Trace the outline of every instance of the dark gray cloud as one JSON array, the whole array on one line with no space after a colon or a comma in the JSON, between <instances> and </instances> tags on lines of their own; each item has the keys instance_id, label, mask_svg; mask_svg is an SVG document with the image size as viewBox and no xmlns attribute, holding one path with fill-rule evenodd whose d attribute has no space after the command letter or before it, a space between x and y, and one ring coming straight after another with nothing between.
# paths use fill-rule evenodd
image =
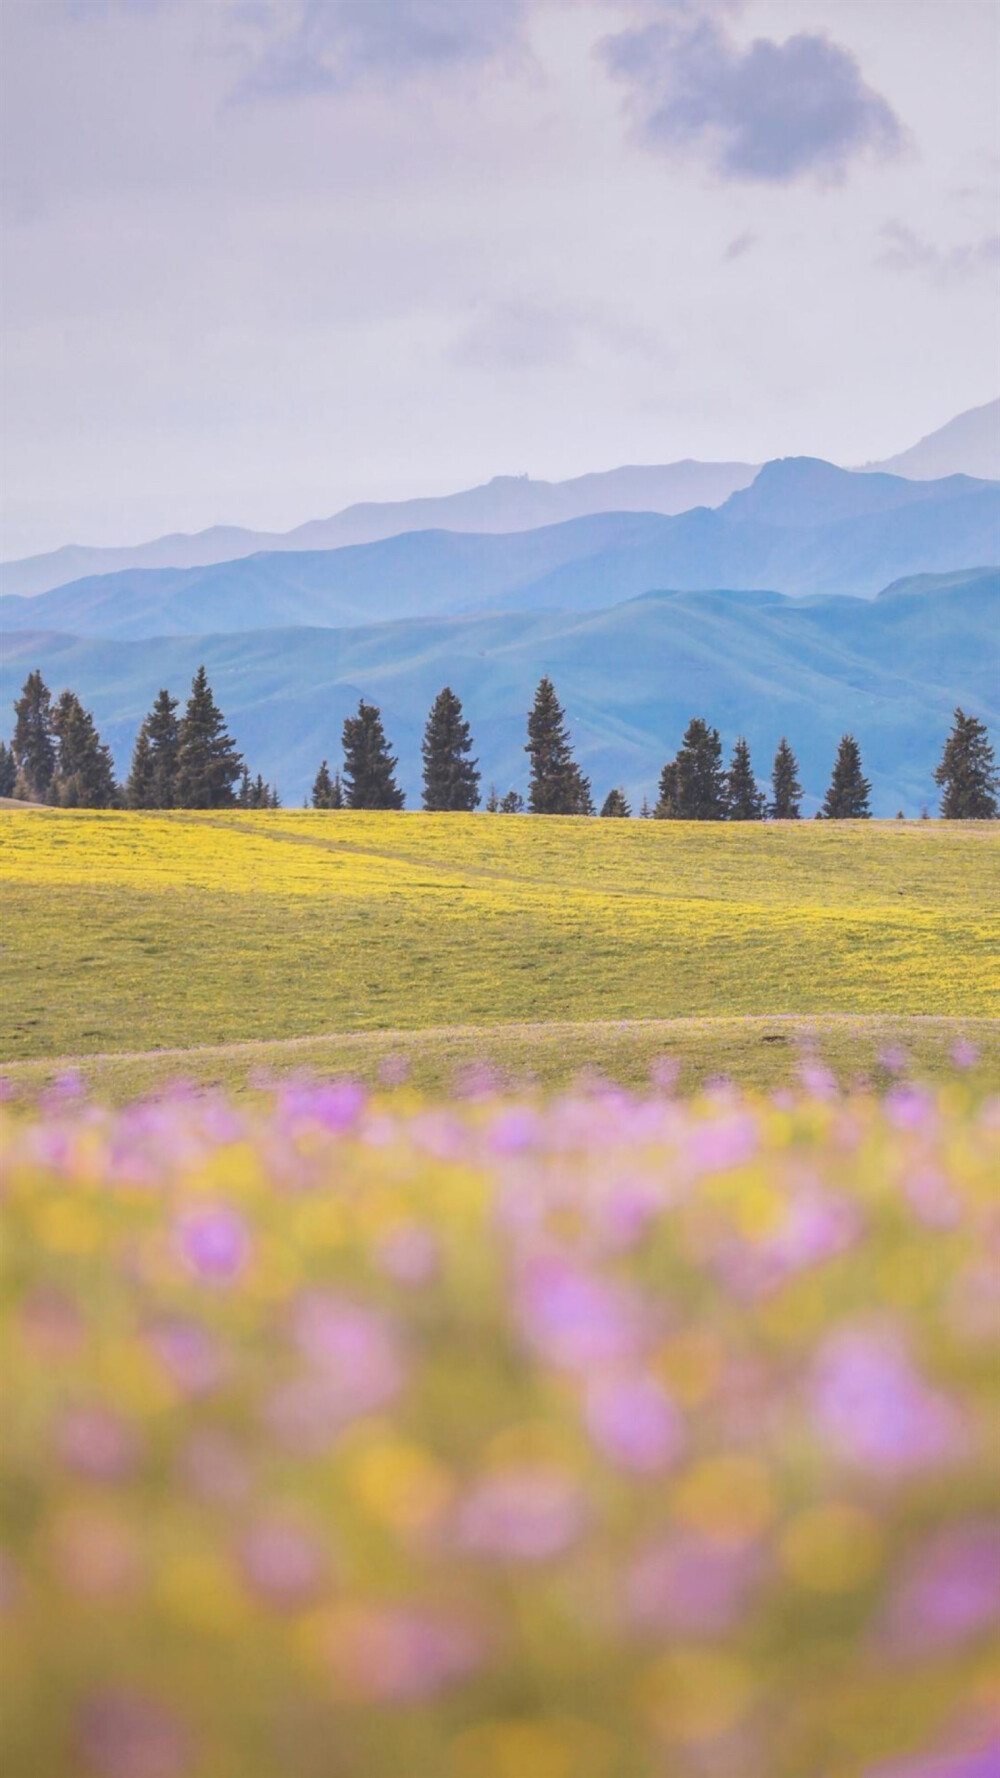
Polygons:
<instances>
[{"instance_id":1,"label":"dark gray cloud","mask_svg":"<svg viewBox=\"0 0 1000 1778\"><path fill-rule=\"evenodd\" d=\"M241 90L244 96L287 95L348 88L365 80L393 81L429 70L486 62L517 45L527 0L296 0L281 0L281 4L259 4L253 11L260 31L259 52Z\"/></svg>"},{"instance_id":2,"label":"dark gray cloud","mask_svg":"<svg viewBox=\"0 0 1000 1778\"><path fill-rule=\"evenodd\" d=\"M696 14L684 4L670 6L668 18L606 38L600 49L611 72L629 88L640 139L652 148L679 151L694 149L704 152L724 175L747 180L783 183L807 174L840 176L852 158L865 151L892 152L902 143L902 128L888 101L867 85L854 55L824 35L801 32L780 43L759 37L743 49L732 40L715 16Z\"/></svg>"}]
</instances>

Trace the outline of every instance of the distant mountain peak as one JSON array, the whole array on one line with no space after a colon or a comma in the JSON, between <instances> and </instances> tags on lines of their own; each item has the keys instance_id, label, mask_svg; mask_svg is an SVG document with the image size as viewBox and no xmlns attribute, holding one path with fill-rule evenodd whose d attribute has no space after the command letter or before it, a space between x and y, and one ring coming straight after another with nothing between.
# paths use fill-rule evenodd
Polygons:
<instances>
[{"instance_id":1,"label":"distant mountain peak","mask_svg":"<svg viewBox=\"0 0 1000 1778\"><path fill-rule=\"evenodd\" d=\"M965 474L981 479L1000 480L1000 397L960 414L901 453L884 461L864 464L865 472L882 471L917 480L936 480L956 474Z\"/></svg>"}]
</instances>

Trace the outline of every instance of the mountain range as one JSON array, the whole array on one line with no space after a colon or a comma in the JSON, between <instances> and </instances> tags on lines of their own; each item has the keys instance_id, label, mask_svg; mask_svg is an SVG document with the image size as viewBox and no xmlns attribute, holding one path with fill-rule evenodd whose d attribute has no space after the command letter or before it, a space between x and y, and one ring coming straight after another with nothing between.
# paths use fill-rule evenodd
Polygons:
<instances>
[{"instance_id":1,"label":"mountain range","mask_svg":"<svg viewBox=\"0 0 1000 1778\"><path fill-rule=\"evenodd\" d=\"M700 507L674 517L647 513L606 513L521 532L491 535L428 531L325 551L281 552L192 569L131 570L81 580L30 598L9 595L0 599L0 624L5 630L44 629L118 639L272 629L304 625L339 626L487 610L598 610L658 588L778 590L793 596L841 594L868 598L893 580L920 572L941 572L1000 561L1000 484L953 476L940 481L914 481L882 474L856 474L815 459L791 458L766 464L749 486L736 492L717 510Z\"/></svg>"},{"instance_id":2,"label":"mountain range","mask_svg":"<svg viewBox=\"0 0 1000 1778\"><path fill-rule=\"evenodd\" d=\"M428 529L497 534L534 529L607 512L647 512L673 516L697 507L719 508L733 492L750 486L760 466L738 462L704 463L689 459L664 466L626 467L555 483L502 475L481 486L450 495L391 503L364 503L281 534L220 525L194 535L177 533L144 544L105 549L71 545L55 551L0 564L0 591L29 597L84 577L102 576L134 568L203 567L265 553L330 550ZM979 479L1000 479L1000 399L961 415L896 457L865 467L913 479L942 479L959 473Z\"/></svg>"},{"instance_id":3,"label":"mountain range","mask_svg":"<svg viewBox=\"0 0 1000 1778\"><path fill-rule=\"evenodd\" d=\"M74 546L0 565L0 592L31 596L85 576L106 575L132 568L195 567L243 559L261 552L313 552L373 542L411 532L437 528L459 533L507 533L527 530L610 511L679 513L700 505L715 507L752 481L760 466L740 463L704 463L688 460L665 466L619 468L557 483L500 475L484 485L450 495L387 503L359 503L325 520L310 521L284 534L218 526L194 535L175 534L139 546L104 549Z\"/></svg>"},{"instance_id":4,"label":"mountain range","mask_svg":"<svg viewBox=\"0 0 1000 1778\"><path fill-rule=\"evenodd\" d=\"M254 768L278 784L287 803L303 801L322 756L337 763L342 722L362 694L380 703L411 807L419 801L420 734L432 698L446 681L460 694L470 719L486 785L526 788L525 716L539 676L550 672L567 711L578 754L599 795L620 782L637 806L644 794L654 800L660 767L676 749L690 715L703 714L720 727L727 749L741 733L749 739L758 776L766 780L777 741L786 733L798 755L810 814L824 793L839 736L850 729L859 741L877 815L936 806L933 772L956 702L1000 726L996 641L1000 607L1000 570L907 579L870 600L831 596L798 601L769 591L650 592L608 609L571 613L540 610L421 618L341 629L307 627L124 641L36 632L7 636L0 668L0 701L8 711L27 672L39 666L54 691L71 684L94 714L124 773L138 724L162 684L182 698L202 661L233 733Z\"/></svg>"}]
</instances>

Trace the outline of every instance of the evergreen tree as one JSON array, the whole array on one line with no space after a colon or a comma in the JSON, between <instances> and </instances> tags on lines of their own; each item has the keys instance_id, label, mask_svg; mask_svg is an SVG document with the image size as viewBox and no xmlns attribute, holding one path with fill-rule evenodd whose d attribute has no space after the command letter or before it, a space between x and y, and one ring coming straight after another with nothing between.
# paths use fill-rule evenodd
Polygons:
<instances>
[{"instance_id":1,"label":"evergreen tree","mask_svg":"<svg viewBox=\"0 0 1000 1778\"><path fill-rule=\"evenodd\" d=\"M464 720L461 702L448 686L437 695L429 714L422 744L423 770L423 807L430 811L473 811L480 800L480 776L476 761L470 758L472 742L469 724Z\"/></svg>"},{"instance_id":2,"label":"evergreen tree","mask_svg":"<svg viewBox=\"0 0 1000 1778\"><path fill-rule=\"evenodd\" d=\"M343 729L344 775L346 790L347 808L397 810L403 809L405 799L393 776L399 760L390 754L378 707L368 704L362 699L359 703L357 716L346 718Z\"/></svg>"},{"instance_id":3,"label":"evergreen tree","mask_svg":"<svg viewBox=\"0 0 1000 1778\"><path fill-rule=\"evenodd\" d=\"M65 807L104 808L113 806L118 799L110 750L100 739L92 717L72 691L65 690L52 711L52 727L57 743L56 767L49 791L54 801Z\"/></svg>"},{"instance_id":4,"label":"evergreen tree","mask_svg":"<svg viewBox=\"0 0 1000 1778\"><path fill-rule=\"evenodd\" d=\"M631 818L631 808L621 787L611 790L606 798L600 812L603 818Z\"/></svg>"},{"instance_id":5,"label":"evergreen tree","mask_svg":"<svg viewBox=\"0 0 1000 1778\"><path fill-rule=\"evenodd\" d=\"M644 795L642 804L639 813L639 819L649 819L653 818L653 811L649 803L648 797Z\"/></svg>"},{"instance_id":6,"label":"evergreen tree","mask_svg":"<svg viewBox=\"0 0 1000 1778\"><path fill-rule=\"evenodd\" d=\"M499 802L498 811L503 814L523 814L525 806L523 796L512 788Z\"/></svg>"},{"instance_id":7,"label":"evergreen tree","mask_svg":"<svg viewBox=\"0 0 1000 1778\"><path fill-rule=\"evenodd\" d=\"M732 821L763 820L766 808L766 797L758 787L753 773L749 745L744 737L739 737L735 745L727 778L726 797L727 818Z\"/></svg>"},{"instance_id":8,"label":"evergreen tree","mask_svg":"<svg viewBox=\"0 0 1000 1778\"><path fill-rule=\"evenodd\" d=\"M802 790L798 777L797 762L786 738L782 737L774 759L772 771L772 799L768 809L769 817L776 820L799 819Z\"/></svg>"},{"instance_id":9,"label":"evergreen tree","mask_svg":"<svg viewBox=\"0 0 1000 1778\"><path fill-rule=\"evenodd\" d=\"M871 814L869 800L872 785L863 777L860 750L854 737L848 734L841 738L829 788L823 804L822 815L824 819L869 819Z\"/></svg>"},{"instance_id":10,"label":"evergreen tree","mask_svg":"<svg viewBox=\"0 0 1000 1778\"><path fill-rule=\"evenodd\" d=\"M227 731L224 719L215 702L204 667L200 666L195 676L184 716L179 727L175 789L176 807L206 809L234 806L236 800L234 787L243 770L243 760Z\"/></svg>"},{"instance_id":11,"label":"evergreen tree","mask_svg":"<svg viewBox=\"0 0 1000 1778\"><path fill-rule=\"evenodd\" d=\"M17 775L17 770L12 749L8 748L5 743L0 742L0 797L7 798L13 797Z\"/></svg>"},{"instance_id":12,"label":"evergreen tree","mask_svg":"<svg viewBox=\"0 0 1000 1778\"><path fill-rule=\"evenodd\" d=\"M12 751L17 769L16 794L25 800L45 802L49 796L56 763L56 754L52 723L51 695L39 670L28 675L20 698L15 703L15 726L12 744Z\"/></svg>"},{"instance_id":13,"label":"evergreen tree","mask_svg":"<svg viewBox=\"0 0 1000 1778\"><path fill-rule=\"evenodd\" d=\"M244 764L241 775L239 790L236 797L237 804L242 810L251 808L252 784L248 767Z\"/></svg>"},{"instance_id":14,"label":"evergreen tree","mask_svg":"<svg viewBox=\"0 0 1000 1778\"><path fill-rule=\"evenodd\" d=\"M161 689L137 736L126 792L126 801L131 808L169 809L174 807L177 772L179 739L178 704L166 689Z\"/></svg>"},{"instance_id":15,"label":"evergreen tree","mask_svg":"<svg viewBox=\"0 0 1000 1778\"><path fill-rule=\"evenodd\" d=\"M594 813L589 783L574 760L564 715L552 683L546 675L539 683L528 721L528 742L524 750L530 755L531 767L528 807L533 814L589 815Z\"/></svg>"},{"instance_id":16,"label":"evergreen tree","mask_svg":"<svg viewBox=\"0 0 1000 1778\"><path fill-rule=\"evenodd\" d=\"M1000 809L998 798L1000 787L994 753L985 724L975 717L966 716L961 708L956 708L953 728L946 742L941 762L935 772L935 781L942 791L941 814L945 819L967 819L986 820L997 819Z\"/></svg>"},{"instance_id":17,"label":"evergreen tree","mask_svg":"<svg viewBox=\"0 0 1000 1778\"><path fill-rule=\"evenodd\" d=\"M688 725L681 748L673 761L667 763L661 775L659 801L655 812L658 818L707 821L725 819L727 811L727 780L722 761L722 750L719 732L700 718L693 718Z\"/></svg>"},{"instance_id":18,"label":"evergreen tree","mask_svg":"<svg viewBox=\"0 0 1000 1778\"><path fill-rule=\"evenodd\" d=\"M331 777L327 760L324 758L316 776L312 791L312 808L322 810L341 809L343 805L343 797L339 772Z\"/></svg>"},{"instance_id":19,"label":"evergreen tree","mask_svg":"<svg viewBox=\"0 0 1000 1778\"><path fill-rule=\"evenodd\" d=\"M498 813L500 808L500 803L495 784L491 783L489 789L488 795L484 806L485 812L493 814Z\"/></svg>"}]
</instances>

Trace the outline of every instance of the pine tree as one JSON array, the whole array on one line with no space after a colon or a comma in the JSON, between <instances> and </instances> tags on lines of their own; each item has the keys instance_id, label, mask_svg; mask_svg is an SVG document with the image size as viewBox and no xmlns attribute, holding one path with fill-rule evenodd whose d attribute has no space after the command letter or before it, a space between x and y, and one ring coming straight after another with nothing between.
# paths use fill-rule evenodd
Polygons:
<instances>
[{"instance_id":1,"label":"pine tree","mask_svg":"<svg viewBox=\"0 0 1000 1778\"><path fill-rule=\"evenodd\" d=\"M563 709L560 705L552 682L545 675L539 683L528 721L528 742L524 750L530 755L531 767L528 807L533 814L590 815L594 812L589 783L574 760Z\"/></svg>"},{"instance_id":2,"label":"pine tree","mask_svg":"<svg viewBox=\"0 0 1000 1778\"><path fill-rule=\"evenodd\" d=\"M171 809L175 805L179 739L178 704L166 689L161 689L148 716L144 720L137 737L125 794L128 805L133 808Z\"/></svg>"},{"instance_id":3,"label":"pine tree","mask_svg":"<svg viewBox=\"0 0 1000 1778\"><path fill-rule=\"evenodd\" d=\"M16 794L25 800L43 802L48 799L55 769L56 755L52 724L51 695L39 670L28 675L20 698L15 703L15 726L12 744L12 751L17 769Z\"/></svg>"},{"instance_id":4,"label":"pine tree","mask_svg":"<svg viewBox=\"0 0 1000 1778\"><path fill-rule=\"evenodd\" d=\"M739 737L735 745L727 778L726 793L726 817L732 821L762 820L765 814L766 796L758 787L753 773L749 745L744 737Z\"/></svg>"},{"instance_id":5,"label":"pine tree","mask_svg":"<svg viewBox=\"0 0 1000 1778\"><path fill-rule=\"evenodd\" d=\"M498 813L500 808L500 803L495 784L491 783L489 789L488 795L484 806L485 812L493 814Z\"/></svg>"},{"instance_id":6,"label":"pine tree","mask_svg":"<svg viewBox=\"0 0 1000 1778\"><path fill-rule=\"evenodd\" d=\"M631 818L631 808L625 796L623 789L617 788L609 792L601 809L600 813L603 818Z\"/></svg>"},{"instance_id":7,"label":"pine tree","mask_svg":"<svg viewBox=\"0 0 1000 1778\"><path fill-rule=\"evenodd\" d=\"M208 809L233 806L236 801L234 787L243 770L243 760L227 731L224 719L215 703L204 666L200 666L192 683L191 694L179 728L175 790L176 805L183 808Z\"/></svg>"},{"instance_id":8,"label":"pine tree","mask_svg":"<svg viewBox=\"0 0 1000 1778\"><path fill-rule=\"evenodd\" d=\"M772 797L768 810L771 819L780 820L799 819L802 790L798 777L797 762L786 738L782 737L774 759L772 771Z\"/></svg>"},{"instance_id":9,"label":"pine tree","mask_svg":"<svg viewBox=\"0 0 1000 1778\"><path fill-rule=\"evenodd\" d=\"M499 802L498 812L502 814L523 814L525 807L523 795L511 788Z\"/></svg>"},{"instance_id":10,"label":"pine tree","mask_svg":"<svg viewBox=\"0 0 1000 1778\"><path fill-rule=\"evenodd\" d=\"M659 800L655 813L660 818L704 821L725 819L727 811L727 782L722 760L720 733L700 718L693 718L688 725L681 748L673 761L667 763L661 775Z\"/></svg>"},{"instance_id":11,"label":"pine tree","mask_svg":"<svg viewBox=\"0 0 1000 1778\"><path fill-rule=\"evenodd\" d=\"M648 797L644 795L642 804L639 813L639 818L644 820L653 818L653 811L649 803Z\"/></svg>"},{"instance_id":12,"label":"pine tree","mask_svg":"<svg viewBox=\"0 0 1000 1778\"><path fill-rule=\"evenodd\" d=\"M325 758L320 765L319 771L313 780L313 809L334 809L331 800L333 796L333 780L329 774L329 767Z\"/></svg>"},{"instance_id":13,"label":"pine tree","mask_svg":"<svg viewBox=\"0 0 1000 1778\"><path fill-rule=\"evenodd\" d=\"M863 777L860 750L854 737L848 734L841 738L829 788L823 804L822 815L824 819L869 819L871 814L869 800L872 785Z\"/></svg>"},{"instance_id":14,"label":"pine tree","mask_svg":"<svg viewBox=\"0 0 1000 1778\"><path fill-rule=\"evenodd\" d=\"M394 775L398 760L390 754L378 707L368 704L362 699L359 703L357 716L346 718L343 729L344 773L347 808L399 810L404 807L404 795L397 785Z\"/></svg>"},{"instance_id":15,"label":"pine tree","mask_svg":"<svg viewBox=\"0 0 1000 1778\"><path fill-rule=\"evenodd\" d=\"M241 775L240 786L236 799L238 807L245 810L251 808L252 784L248 767L244 764Z\"/></svg>"},{"instance_id":16,"label":"pine tree","mask_svg":"<svg viewBox=\"0 0 1000 1778\"><path fill-rule=\"evenodd\" d=\"M429 811L473 811L480 800L480 776L476 761L470 758L472 742L469 724L464 720L461 702L448 686L437 695L429 714L422 744L423 770L423 807Z\"/></svg>"},{"instance_id":17,"label":"pine tree","mask_svg":"<svg viewBox=\"0 0 1000 1778\"><path fill-rule=\"evenodd\" d=\"M966 716L961 708L956 708L953 728L946 742L941 762L935 772L935 781L942 791L941 814L945 819L990 820L998 818L1000 785L996 768L994 750L990 742L986 725L975 717Z\"/></svg>"},{"instance_id":18,"label":"pine tree","mask_svg":"<svg viewBox=\"0 0 1000 1778\"><path fill-rule=\"evenodd\" d=\"M50 789L51 797L63 807L106 808L113 806L118 799L110 750L101 740L91 715L72 691L65 690L52 711L52 726L57 745L56 767Z\"/></svg>"},{"instance_id":19,"label":"pine tree","mask_svg":"<svg viewBox=\"0 0 1000 1778\"><path fill-rule=\"evenodd\" d=\"M7 798L13 797L17 775L17 770L12 749L8 748L5 743L0 742L0 797Z\"/></svg>"}]
</instances>

